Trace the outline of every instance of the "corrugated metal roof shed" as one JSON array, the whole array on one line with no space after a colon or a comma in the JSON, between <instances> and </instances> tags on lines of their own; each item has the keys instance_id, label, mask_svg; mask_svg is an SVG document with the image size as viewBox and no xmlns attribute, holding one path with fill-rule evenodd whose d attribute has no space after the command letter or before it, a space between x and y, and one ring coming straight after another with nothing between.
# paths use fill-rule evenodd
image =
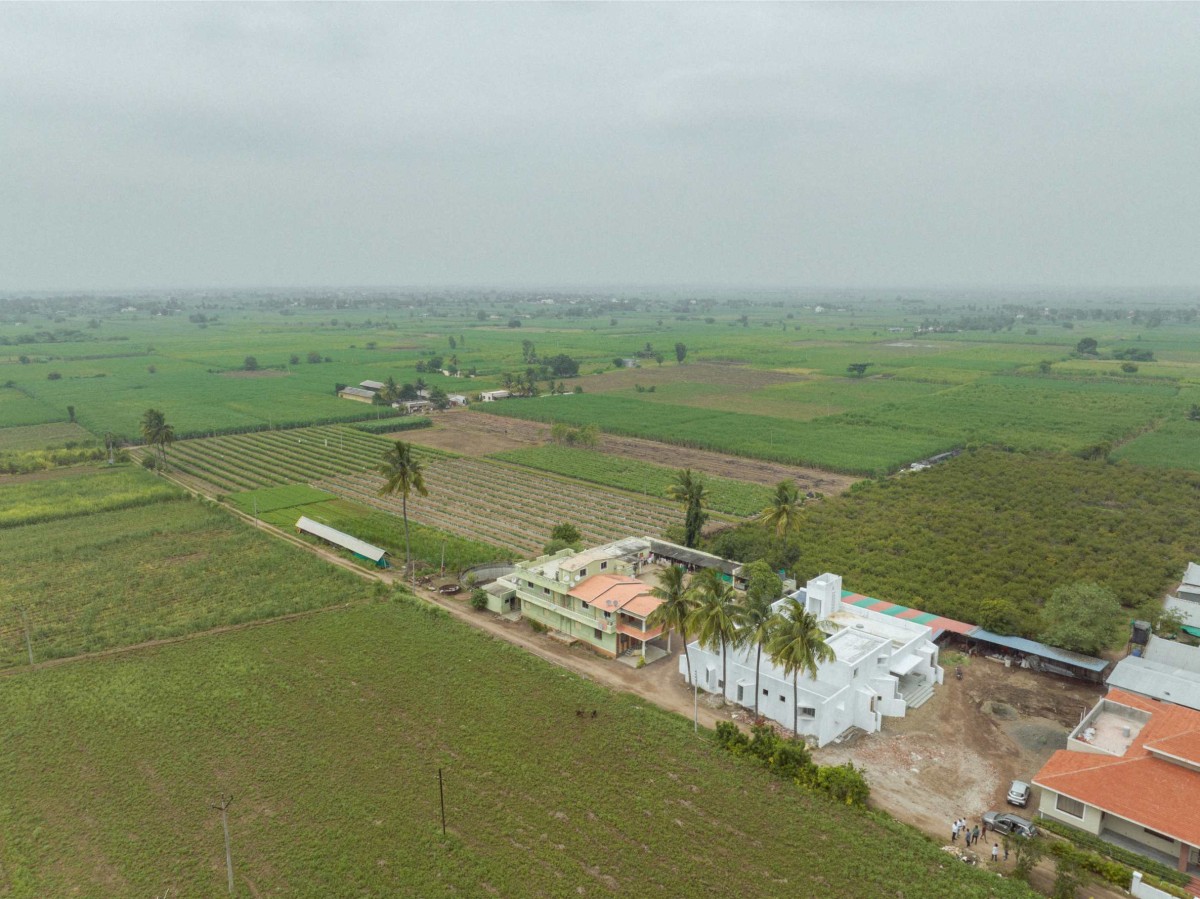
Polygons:
<instances>
[{"instance_id":1,"label":"corrugated metal roof shed","mask_svg":"<svg viewBox=\"0 0 1200 899\"><path fill-rule=\"evenodd\" d=\"M1107 685L1157 699L1163 700L1200 711L1200 675L1141 658L1131 656L1119 661L1107 679Z\"/></svg>"},{"instance_id":2,"label":"corrugated metal roof shed","mask_svg":"<svg viewBox=\"0 0 1200 899\"><path fill-rule=\"evenodd\" d=\"M1064 665L1075 667L1094 672L1101 672L1110 664L1104 660L1064 650L1021 637L994 634L982 628L977 628L967 635L972 639L1004 647L1028 655L1032 655Z\"/></svg>"},{"instance_id":3,"label":"corrugated metal roof shed","mask_svg":"<svg viewBox=\"0 0 1200 899\"><path fill-rule=\"evenodd\" d=\"M386 554L386 551L335 529L302 516L296 523L297 529L313 535L349 550L362 557L378 564Z\"/></svg>"},{"instance_id":4,"label":"corrugated metal roof shed","mask_svg":"<svg viewBox=\"0 0 1200 899\"><path fill-rule=\"evenodd\" d=\"M685 547L655 538L649 540L651 552L660 557L702 568L715 568L728 575L732 576L740 564L722 558L702 551Z\"/></svg>"}]
</instances>

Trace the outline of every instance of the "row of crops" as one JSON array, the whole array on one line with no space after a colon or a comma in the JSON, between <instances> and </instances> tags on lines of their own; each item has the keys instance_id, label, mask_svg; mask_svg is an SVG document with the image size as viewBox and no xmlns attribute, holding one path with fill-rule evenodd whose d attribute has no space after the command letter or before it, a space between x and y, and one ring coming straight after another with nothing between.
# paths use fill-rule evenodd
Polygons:
<instances>
[{"instance_id":1,"label":"row of crops","mask_svg":"<svg viewBox=\"0 0 1200 899\"><path fill-rule=\"evenodd\" d=\"M438 461L427 469L425 479L429 496L410 496L407 507L411 519L466 537L527 554L536 553L547 540L550 528L563 521L578 526L586 544L599 544L630 535L658 534L679 519L679 513L668 505L613 494L579 484L548 479L537 474L464 457ZM402 507L399 498L378 496L383 478L367 473L336 477L316 484L317 488L399 515Z\"/></svg>"},{"instance_id":2,"label":"row of crops","mask_svg":"<svg viewBox=\"0 0 1200 899\"><path fill-rule=\"evenodd\" d=\"M540 550L552 526L563 521L577 524L586 543L600 543L632 534L659 534L680 516L670 504L606 491L517 467L484 460L455 457L418 447L413 449L425 463L425 480L430 494L426 497L411 496L408 505L411 520L454 534L524 554ZM383 479L374 473L390 440L337 425L275 432L262 432L179 442L170 452L173 470L229 494L289 484L309 484L364 505L399 515L400 501L377 495Z\"/></svg>"}]
</instances>

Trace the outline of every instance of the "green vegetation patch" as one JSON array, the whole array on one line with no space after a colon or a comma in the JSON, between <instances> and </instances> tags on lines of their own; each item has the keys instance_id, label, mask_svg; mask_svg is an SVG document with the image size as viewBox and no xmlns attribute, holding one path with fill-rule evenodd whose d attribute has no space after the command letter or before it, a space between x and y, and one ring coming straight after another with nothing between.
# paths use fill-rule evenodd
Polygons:
<instances>
[{"instance_id":1,"label":"green vegetation patch","mask_svg":"<svg viewBox=\"0 0 1200 899\"><path fill-rule=\"evenodd\" d=\"M492 454L493 458L586 481L668 499L668 488L677 475L677 470L655 464L581 448L547 445ZM709 507L716 511L743 517L759 514L769 503L772 493L771 488L734 479L704 475L709 495Z\"/></svg>"},{"instance_id":2,"label":"green vegetation patch","mask_svg":"<svg viewBox=\"0 0 1200 899\"><path fill-rule=\"evenodd\" d=\"M364 598L369 588L354 576L198 501L183 500L79 516L4 530L0 562L0 581L6 586L0 597L0 668L27 663L23 612L27 613L35 661L63 657Z\"/></svg>"},{"instance_id":3,"label":"green vegetation patch","mask_svg":"<svg viewBox=\"0 0 1200 899\"><path fill-rule=\"evenodd\" d=\"M68 415L17 389L0 387L0 427L6 428L10 427L35 425L65 420Z\"/></svg>"},{"instance_id":4,"label":"green vegetation patch","mask_svg":"<svg viewBox=\"0 0 1200 899\"><path fill-rule=\"evenodd\" d=\"M282 528L291 529L301 515L335 528L388 551L393 563L402 569L405 556L404 524L401 517L383 511L375 510L347 500L331 498L327 501L287 507L278 507L273 511L258 510L261 519ZM436 528L416 523L410 517L409 526L412 558L427 568L441 568L444 560L446 570L455 571L490 561L511 559L515 554L492 545L458 536ZM330 496L314 490L315 494ZM369 567L372 563L362 562Z\"/></svg>"},{"instance_id":5,"label":"green vegetation patch","mask_svg":"<svg viewBox=\"0 0 1200 899\"><path fill-rule=\"evenodd\" d=\"M878 425L835 417L803 422L660 403L649 403L620 396L587 394L481 404L476 408L495 414L544 422L558 422L578 426L594 423L603 431L797 465L809 465L853 474L872 474L893 470L908 462L954 447L955 439L916 431L906 425Z\"/></svg>"},{"instance_id":6,"label":"green vegetation patch","mask_svg":"<svg viewBox=\"0 0 1200 899\"><path fill-rule=\"evenodd\" d=\"M1113 454L1115 458L1142 465L1200 470L1200 421L1168 421L1154 430L1141 435L1117 449Z\"/></svg>"},{"instance_id":7,"label":"green vegetation patch","mask_svg":"<svg viewBox=\"0 0 1200 899\"><path fill-rule=\"evenodd\" d=\"M127 466L65 470L49 476L26 478L0 483L0 528L9 528L115 510L154 504L184 497L181 491L146 472Z\"/></svg>"},{"instance_id":8,"label":"green vegetation patch","mask_svg":"<svg viewBox=\"0 0 1200 899\"><path fill-rule=\"evenodd\" d=\"M96 438L77 424L66 422L57 422L47 424L0 428L0 454L7 453L46 449L73 443L96 443Z\"/></svg>"},{"instance_id":9,"label":"green vegetation patch","mask_svg":"<svg viewBox=\"0 0 1200 899\"><path fill-rule=\"evenodd\" d=\"M849 493L804 506L798 533L784 546L760 528L747 525L714 538L713 550L748 559L776 554L774 561L794 566L802 580L828 570L842 575L846 589L979 624L981 604L989 600L1010 600L1022 613L1019 630L1035 634L1039 627L1036 612L1057 587L1089 581L1110 589L1127 610L1152 606L1200 550L1200 524L1193 512L1200 500L1200 474L1082 460L1072 456L1007 453L982 449L918 473L855 485Z\"/></svg>"},{"instance_id":10,"label":"green vegetation patch","mask_svg":"<svg viewBox=\"0 0 1200 899\"><path fill-rule=\"evenodd\" d=\"M691 722L576 677L416 603L373 604L109 659L99 659L0 681L4 848L0 890L14 897L225 895L221 816L209 807L222 793L235 797L228 813L238 895L346 896L796 895L863 899L897 895L1021 899L1035 895L1023 885L956 862L908 826L780 783L772 772L693 736ZM438 769L443 769L447 834L441 835Z\"/></svg>"},{"instance_id":11,"label":"green vegetation patch","mask_svg":"<svg viewBox=\"0 0 1200 899\"><path fill-rule=\"evenodd\" d=\"M243 512L250 514L257 512L260 516L273 511L315 503L320 503L334 499L332 494L304 485L287 485L282 487L265 488L234 494L227 497L228 502Z\"/></svg>"}]
</instances>

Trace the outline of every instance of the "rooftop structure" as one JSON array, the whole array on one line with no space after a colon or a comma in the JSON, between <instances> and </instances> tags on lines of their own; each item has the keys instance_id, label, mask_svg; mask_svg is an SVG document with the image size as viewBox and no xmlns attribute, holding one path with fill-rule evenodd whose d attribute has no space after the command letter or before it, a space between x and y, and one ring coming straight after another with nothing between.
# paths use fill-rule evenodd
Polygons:
<instances>
[{"instance_id":1,"label":"rooftop structure","mask_svg":"<svg viewBox=\"0 0 1200 899\"><path fill-rule=\"evenodd\" d=\"M388 567L385 557L387 551L326 525L301 516L295 526L298 531L316 536L330 543L348 550L360 557L373 562L379 567Z\"/></svg>"},{"instance_id":2,"label":"rooftop structure","mask_svg":"<svg viewBox=\"0 0 1200 899\"><path fill-rule=\"evenodd\" d=\"M1163 700L1195 710L1200 711L1200 648L1183 645L1151 636L1142 657L1130 656L1120 661L1114 668L1107 680L1108 685L1153 699Z\"/></svg>"}]
</instances>

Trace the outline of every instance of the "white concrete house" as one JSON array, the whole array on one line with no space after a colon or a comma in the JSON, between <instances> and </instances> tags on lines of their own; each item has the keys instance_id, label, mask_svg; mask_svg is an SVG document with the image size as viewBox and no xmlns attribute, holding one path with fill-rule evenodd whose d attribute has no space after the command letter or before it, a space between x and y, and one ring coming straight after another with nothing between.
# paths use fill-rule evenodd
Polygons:
<instances>
[{"instance_id":1,"label":"white concrete house","mask_svg":"<svg viewBox=\"0 0 1200 899\"><path fill-rule=\"evenodd\" d=\"M932 641L930 627L842 603L842 577L827 573L811 580L793 595L824 624L836 660L820 665L815 679L801 674L796 691L792 680L763 653L759 682L758 713L790 729L795 718L799 732L823 747L854 726L870 733L880 730L884 716L901 717L928 699L944 676L938 662L938 648ZM695 683L707 693L724 693L726 698L752 710L754 705L756 646L734 648L728 653L728 683L722 684L721 650L707 650L694 641L688 646ZM687 660L680 656L680 673L687 678Z\"/></svg>"}]
</instances>

